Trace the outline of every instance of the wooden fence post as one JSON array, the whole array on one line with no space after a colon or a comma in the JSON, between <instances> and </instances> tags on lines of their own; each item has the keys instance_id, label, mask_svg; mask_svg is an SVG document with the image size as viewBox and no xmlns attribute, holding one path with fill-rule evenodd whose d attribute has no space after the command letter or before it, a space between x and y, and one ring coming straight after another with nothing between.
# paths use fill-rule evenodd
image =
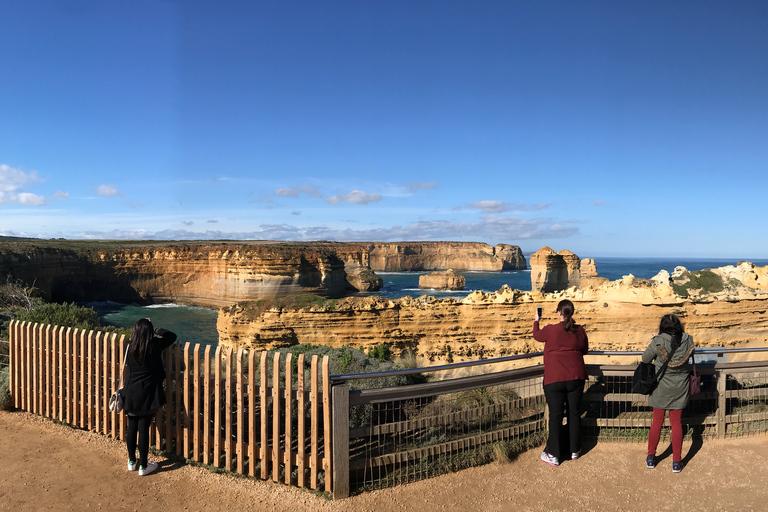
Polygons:
<instances>
[{"instance_id":1,"label":"wooden fence post","mask_svg":"<svg viewBox=\"0 0 768 512\"><path fill-rule=\"evenodd\" d=\"M345 383L332 386L332 429L333 435L332 450L333 486L332 491L335 499L347 498L350 492L349 485L349 386Z\"/></svg>"},{"instance_id":2,"label":"wooden fence post","mask_svg":"<svg viewBox=\"0 0 768 512\"><path fill-rule=\"evenodd\" d=\"M721 439L725 438L726 428L726 424L725 420L726 414L726 403L727 375L725 370L717 370L717 390L718 394L717 419L717 438Z\"/></svg>"}]
</instances>

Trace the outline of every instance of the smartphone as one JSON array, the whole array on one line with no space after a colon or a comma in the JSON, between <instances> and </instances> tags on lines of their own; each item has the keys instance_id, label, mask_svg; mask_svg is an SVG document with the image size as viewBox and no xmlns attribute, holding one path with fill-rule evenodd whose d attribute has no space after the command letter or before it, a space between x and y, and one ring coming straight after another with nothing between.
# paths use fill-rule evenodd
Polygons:
<instances>
[{"instance_id":1,"label":"smartphone","mask_svg":"<svg viewBox=\"0 0 768 512\"><path fill-rule=\"evenodd\" d=\"M542 308L543 307L539 306L537 308L537 314L540 319L542 316Z\"/></svg>"}]
</instances>

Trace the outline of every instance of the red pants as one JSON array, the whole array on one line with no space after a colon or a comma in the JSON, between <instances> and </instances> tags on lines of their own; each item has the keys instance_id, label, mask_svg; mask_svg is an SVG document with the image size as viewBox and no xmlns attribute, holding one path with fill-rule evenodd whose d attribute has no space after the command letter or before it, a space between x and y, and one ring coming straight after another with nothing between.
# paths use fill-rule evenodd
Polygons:
<instances>
[{"instance_id":1,"label":"red pants","mask_svg":"<svg viewBox=\"0 0 768 512\"><path fill-rule=\"evenodd\" d=\"M682 414L682 410L669 410L670 423L671 427L671 439L673 455L672 458L673 462L678 462L682 460L682 443L683 439L681 418ZM653 408L653 418L648 440L648 455L655 455L659 441L662 426L663 426L666 410L662 409Z\"/></svg>"}]
</instances>

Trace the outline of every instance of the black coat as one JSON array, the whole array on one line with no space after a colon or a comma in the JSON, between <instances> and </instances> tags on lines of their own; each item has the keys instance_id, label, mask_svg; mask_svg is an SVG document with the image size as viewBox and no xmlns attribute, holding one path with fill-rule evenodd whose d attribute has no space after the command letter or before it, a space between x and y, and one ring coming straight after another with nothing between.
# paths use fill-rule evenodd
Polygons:
<instances>
[{"instance_id":1,"label":"black coat","mask_svg":"<svg viewBox=\"0 0 768 512\"><path fill-rule=\"evenodd\" d=\"M156 328L154 334L154 338L150 341L145 360L141 364L136 361L129 350L126 362L128 369L128 376L123 388L124 404L124 410L127 414L136 415L148 415L153 414L166 402L163 384L165 377L165 370L161 356L164 349L174 343L177 337L175 333L162 329Z\"/></svg>"}]
</instances>

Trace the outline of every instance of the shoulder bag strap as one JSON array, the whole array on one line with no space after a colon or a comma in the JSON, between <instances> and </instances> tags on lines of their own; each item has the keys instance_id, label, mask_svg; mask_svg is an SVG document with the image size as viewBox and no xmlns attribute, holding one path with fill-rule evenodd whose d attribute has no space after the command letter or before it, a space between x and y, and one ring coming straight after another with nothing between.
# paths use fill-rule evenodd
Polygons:
<instances>
[{"instance_id":1,"label":"shoulder bag strap","mask_svg":"<svg viewBox=\"0 0 768 512\"><path fill-rule=\"evenodd\" d=\"M126 364L128 351L130 344L129 342L126 346L123 362L121 369L120 375L120 379L118 383L118 389L122 387L123 377L124 371Z\"/></svg>"},{"instance_id":2,"label":"shoulder bag strap","mask_svg":"<svg viewBox=\"0 0 768 512\"><path fill-rule=\"evenodd\" d=\"M675 345L675 344L672 345L668 354L667 359L660 368L656 378L657 382L661 380L664 374L673 355L683 342L681 337L681 341Z\"/></svg>"}]
</instances>

